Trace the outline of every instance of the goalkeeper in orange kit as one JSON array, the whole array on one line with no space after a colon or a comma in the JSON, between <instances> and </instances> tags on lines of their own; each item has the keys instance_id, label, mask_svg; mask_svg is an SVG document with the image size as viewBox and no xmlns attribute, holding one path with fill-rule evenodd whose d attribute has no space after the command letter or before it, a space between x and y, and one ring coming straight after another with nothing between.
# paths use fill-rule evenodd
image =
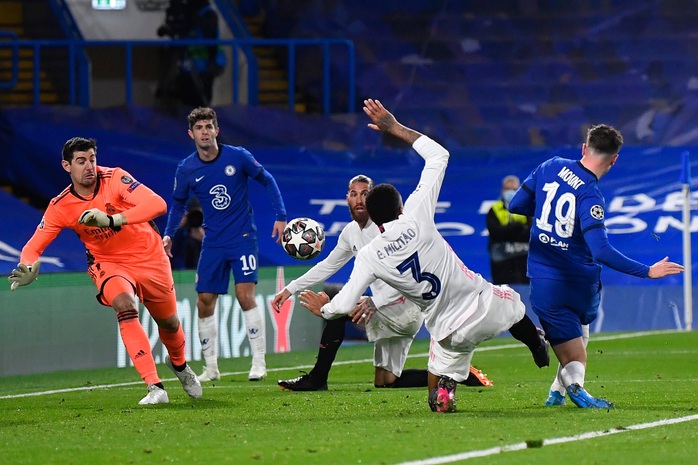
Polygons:
<instances>
[{"instance_id":1,"label":"goalkeeper in orange kit","mask_svg":"<svg viewBox=\"0 0 698 465\"><path fill-rule=\"evenodd\" d=\"M88 264L88 273L98 289L97 299L100 304L111 307L115 310L120 332L128 353L136 369L146 384L148 393L138 404L168 403L169 399L157 372L148 338L138 318L137 295L157 324L160 338L168 352L165 362L175 374L190 397L199 398L202 394L202 388L194 372L187 364L185 356L185 336L178 317L175 290L169 260L164 251L161 238L152 220L166 213L167 203L149 188L135 180L123 169L98 166L96 160L96 141L75 136L65 143L62 150L62 167L70 176L72 184L51 200L34 234L22 250L19 264L9 278L12 290L34 282L39 272L41 254L64 228L73 229L85 245Z\"/></svg>"}]
</instances>

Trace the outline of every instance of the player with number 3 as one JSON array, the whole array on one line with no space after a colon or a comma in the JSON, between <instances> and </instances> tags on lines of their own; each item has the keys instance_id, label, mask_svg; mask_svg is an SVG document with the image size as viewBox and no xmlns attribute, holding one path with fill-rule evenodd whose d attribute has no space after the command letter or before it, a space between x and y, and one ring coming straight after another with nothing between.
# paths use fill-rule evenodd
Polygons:
<instances>
[{"instance_id":1,"label":"player with number 3","mask_svg":"<svg viewBox=\"0 0 698 465\"><path fill-rule=\"evenodd\" d=\"M395 187L389 184L376 185L367 195L366 206L370 217L381 233L358 252L349 281L331 301L325 294L303 291L300 295L301 304L317 315L331 320L351 311L369 285L378 278L399 291L425 314L425 325L432 338L428 367L429 405L436 412L455 412L455 387L468 377L474 349L479 343L492 338L507 330L516 338L527 345L539 367L547 366L549 362L547 343L532 322L525 314L525 308L518 294L509 287L493 285L466 267L437 230L434 220L435 208L449 159L448 151L430 138L397 122L393 115L377 100L364 100L364 111L372 121L369 128L393 135L410 144L425 161L419 183L403 206L401 197Z\"/></svg>"}]
</instances>

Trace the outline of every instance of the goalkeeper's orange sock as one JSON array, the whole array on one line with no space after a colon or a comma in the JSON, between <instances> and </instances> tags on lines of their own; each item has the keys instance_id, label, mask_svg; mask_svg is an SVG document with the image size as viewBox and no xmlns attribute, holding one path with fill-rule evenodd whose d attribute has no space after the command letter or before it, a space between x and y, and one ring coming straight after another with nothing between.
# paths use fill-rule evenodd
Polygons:
<instances>
[{"instance_id":1,"label":"goalkeeper's orange sock","mask_svg":"<svg viewBox=\"0 0 698 465\"><path fill-rule=\"evenodd\" d=\"M137 310L129 310L117 313L119 328L124 345L136 369L146 384L156 384L160 383L160 379L158 375L152 354L149 340L138 318L138 314Z\"/></svg>"},{"instance_id":2,"label":"goalkeeper's orange sock","mask_svg":"<svg viewBox=\"0 0 698 465\"><path fill-rule=\"evenodd\" d=\"M175 332L170 332L158 327L159 336L163 344L167 350L173 365L177 368L183 367L186 365L185 344L185 337L181 323Z\"/></svg>"}]
</instances>

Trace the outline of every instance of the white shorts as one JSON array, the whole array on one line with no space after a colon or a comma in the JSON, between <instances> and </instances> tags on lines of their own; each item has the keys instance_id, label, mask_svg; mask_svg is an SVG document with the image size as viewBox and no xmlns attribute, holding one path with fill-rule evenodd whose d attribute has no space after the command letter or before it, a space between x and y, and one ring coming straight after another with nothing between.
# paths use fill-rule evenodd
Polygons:
<instances>
[{"instance_id":1,"label":"white shorts","mask_svg":"<svg viewBox=\"0 0 698 465\"><path fill-rule=\"evenodd\" d=\"M381 368L390 372L399 377L401 376L409 350L413 341L413 337L392 337L394 338L381 339L374 342L374 367Z\"/></svg>"},{"instance_id":2,"label":"white shorts","mask_svg":"<svg viewBox=\"0 0 698 465\"><path fill-rule=\"evenodd\" d=\"M424 316L417 305L402 297L400 300L379 308L366 325L366 331L368 340L374 342L383 339L398 337L406 337L413 338L421 327L424 320Z\"/></svg>"},{"instance_id":3,"label":"white shorts","mask_svg":"<svg viewBox=\"0 0 698 465\"><path fill-rule=\"evenodd\" d=\"M366 333L369 341L374 342L374 366L384 369L399 377L402 372L412 341L421 327L424 319L424 315L415 304L404 298L392 304L379 308L366 326Z\"/></svg>"},{"instance_id":4,"label":"white shorts","mask_svg":"<svg viewBox=\"0 0 698 465\"><path fill-rule=\"evenodd\" d=\"M474 349L482 342L498 336L523 318L525 314L525 307L522 302L519 294L507 286L493 286L488 290L484 290L480 295L477 309L472 316L465 321L463 325L441 341L431 341L428 368L431 373L440 376L447 376L459 382L465 381L468 376Z\"/></svg>"}]
</instances>

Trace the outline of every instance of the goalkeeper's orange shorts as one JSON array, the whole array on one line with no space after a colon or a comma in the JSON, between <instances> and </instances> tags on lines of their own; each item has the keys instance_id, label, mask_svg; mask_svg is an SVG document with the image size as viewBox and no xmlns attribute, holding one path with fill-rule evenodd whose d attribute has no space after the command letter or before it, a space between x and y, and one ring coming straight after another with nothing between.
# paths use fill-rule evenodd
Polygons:
<instances>
[{"instance_id":1,"label":"goalkeeper's orange shorts","mask_svg":"<svg viewBox=\"0 0 698 465\"><path fill-rule=\"evenodd\" d=\"M163 254L157 254L146 261L131 261L123 263L96 262L88 268L88 272L99 292L96 297L99 303L106 306L110 306L114 298L121 293L127 293L138 296L140 300L149 311L153 317L162 318L168 318L176 313L176 294L169 260L163 250Z\"/></svg>"}]
</instances>

